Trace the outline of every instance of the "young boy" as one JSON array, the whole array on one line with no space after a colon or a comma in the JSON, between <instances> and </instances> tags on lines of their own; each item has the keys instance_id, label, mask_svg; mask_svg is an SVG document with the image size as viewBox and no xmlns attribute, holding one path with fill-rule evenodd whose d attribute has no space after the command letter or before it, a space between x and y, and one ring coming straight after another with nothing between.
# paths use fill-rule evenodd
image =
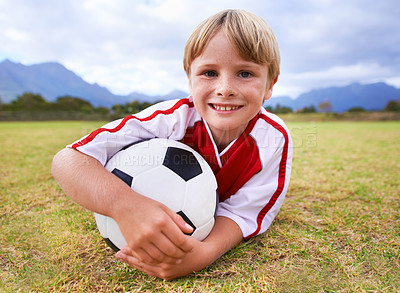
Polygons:
<instances>
[{"instance_id":1,"label":"young boy","mask_svg":"<svg viewBox=\"0 0 400 293\"><path fill-rule=\"evenodd\" d=\"M292 142L287 128L279 118L262 107L264 101L270 98L279 74L280 54L275 36L264 20L248 12L237 10L225 10L207 19L197 27L187 41L184 57L184 67L190 83L190 98L163 102L150 107L139 113L110 123L95 131L61 151L54 157L52 172L66 194L79 204L95 212L114 218L119 225L128 245L116 254L117 258L147 274L165 279L171 279L186 275L206 267L238 243L266 231L281 207L288 188L292 158ZM207 160L215 174L218 182L219 202L215 225L209 236L201 242L183 233L190 233L192 228L186 224L181 217L163 205L135 192L119 179L104 169L107 160L126 145L155 137L161 137L181 141L195 149Z\"/></svg>"}]
</instances>

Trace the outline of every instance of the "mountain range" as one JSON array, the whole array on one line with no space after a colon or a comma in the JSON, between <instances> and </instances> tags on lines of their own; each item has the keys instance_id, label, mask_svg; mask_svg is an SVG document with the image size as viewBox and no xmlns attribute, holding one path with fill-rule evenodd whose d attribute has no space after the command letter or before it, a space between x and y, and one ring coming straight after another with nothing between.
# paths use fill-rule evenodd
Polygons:
<instances>
[{"instance_id":1,"label":"mountain range","mask_svg":"<svg viewBox=\"0 0 400 293\"><path fill-rule=\"evenodd\" d=\"M91 84L85 81L79 76L66 68L61 64L54 62L41 63L28 66L8 60L4 60L0 65L0 95L2 102L7 103L15 99L19 95L28 92L39 94L48 101L54 101L59 97L68 95L74 97L78 97L91 102L92 105L109 107L115 104L122 104L136 100L142 102L154 102L162 100L185 97L189 94L182 91L176 90L164 96L163 95L151 96L137 92L133 92L127 95L116 95L112 93L105 87L100 86L97 83Z\"/></svg>"},{"instance_id":2,"label":"mountain range","mask_svg":"<svg viewBox=\"0 0 400 293\"><path fill-rule=\"evenodd\" d=\"M58 97L67 95L84 99L90 101L92 105L109 107L115 104L122 104L136 100L140 102L154 102L162 100L185 97L189 94L178 90L165 95L151 96L142 93L134 92L127 95L115 95L106 88L96 84L90 84L61 64L54 62L42 63L28 66L5 59L0 65L0 95L2 102L8 103L23 93L30 92L41 94L47 101L54 101ZM366 84L354 83L346 86L317 89L302 94L295 99L288 97L273 97L263 105L275 107L279 105L289 107L295 110L313 106L317 109L319 104L326 101L330 102L333 112L343 112L355 107L361 107L367 110L382 110L390 100L398 100L400 96L400 89L396 88L385 83Z\"/></svg>"},{"instance_id":3,"label":"mountain range","mask_svg":"<svg viewBox=\"0 0 400 293\"><path fill-rule=\"evenodd\" d=\"M341 87L331 87L320 89L316 89L306 93L302 94L295 99L288 97L282 97L272 98L265 103L275 108L277 105L290 107L294 110L303 109L301 108L313 106L317 109L319 105L323 102L329 101L332 107L331 111L334 112L341 113L356 107L360 107L370 111L379 110L383 110L389 101L396 101L400 99L400 89L394 87L382 82L377 82L379 83L367 84L353 83L349 85Z\"/></svg>"}]
</instances>

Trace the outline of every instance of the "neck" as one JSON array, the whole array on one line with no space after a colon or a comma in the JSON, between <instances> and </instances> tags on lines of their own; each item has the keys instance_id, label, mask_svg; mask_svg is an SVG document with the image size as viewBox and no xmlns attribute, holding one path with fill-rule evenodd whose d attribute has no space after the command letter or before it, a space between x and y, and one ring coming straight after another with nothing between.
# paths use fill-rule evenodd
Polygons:
<instances>
[{"instance_id":1,"label":"neck","mask_svg":"<svg viewBox=\"0 0 400 293\"><path fill-rule=\"evenodd\" d=\"M217 134L212 132L212 135L215 143L220 153L231 143L236 139L242 134L244 130L233 134L229 131L223 132L225 131L221 131Z\"/></svg>"}]
</instances>

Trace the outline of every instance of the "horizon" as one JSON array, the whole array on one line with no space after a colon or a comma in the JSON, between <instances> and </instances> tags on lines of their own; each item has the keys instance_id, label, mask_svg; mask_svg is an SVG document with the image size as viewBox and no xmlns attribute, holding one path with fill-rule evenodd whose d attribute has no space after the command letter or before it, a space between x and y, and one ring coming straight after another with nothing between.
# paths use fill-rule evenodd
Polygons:
<instances>
[{"instance_id":1,"label":"horizon","mask_svg":"<svg viewBox=\"0 0 400 293\"><path fill-rule=\"evenodd\" d=\"M57 64L63 66L67 70L71 72L80 78L85 82L91 85L96 85L100 87L105 88L113 94L113 95L126 97L134 95L140 95L147 96L151 98L158 97L166 97L171 94L178 92L181 92L182 94L189 95L189 91L185 91L180 89L171 89L169 92L163 93L148 94L143 92L138 91L134 91L126 94L121 94L115 93L110 89L108 87L97 82L91 83L85 80L84 78L61 63L56 61L49 61L40 63L28 64L24 64L21 62L14 60L10 58L6 58L2 60L1 59L0 64L8 61L9 62L18 65L22 65L26 67L33 66L48 64ZM281 95L279 96L275 94L272 95L271 99L288 98L292 100L296 100L301 96L309 93L315 91L328 89L349 87L353 85L372 85L382 83L395 88L396 89L400 89L400 85L399 87L390 84L383 81L380 81L365 83L358 81L353 81L349 83L342 85L335 85L323 87L318 87L312 88L305 92L300 93L295 97L287 95Z\"/></svg>"}]
</instances>

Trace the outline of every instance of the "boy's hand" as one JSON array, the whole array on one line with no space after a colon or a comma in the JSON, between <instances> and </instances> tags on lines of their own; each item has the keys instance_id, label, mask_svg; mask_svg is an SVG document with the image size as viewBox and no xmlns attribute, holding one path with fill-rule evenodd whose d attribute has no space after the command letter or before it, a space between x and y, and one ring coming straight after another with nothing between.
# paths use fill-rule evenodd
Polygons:
<instances>
[{"instance_id":1,"label":"boy's hand","mask_svg":"<svg viewBox=\"0 0 400 293\"><path fill-rule=\"evenodd\" d=\"M238 225L230 219L223 217L217 217L213 229L206 239L199 241L190 236L186 236L190 245L194 248L177 262L173 263L162 262L154 264L150 264L139 260L133 251L127 246L116 254L117 258L131 266L149 275L158 277L163 279L168 280L183 276L199 270L210 264L223 254L242 240L242 232Z\"/></svg>"},{"instance_id":2,"label":"boy's hand","mask_svg":"<svg viewBox=\"0 0 400 293\"><path fill-rule=\"evenodd\" d=\"M191 233L193 228L189 225L177 214L164 205L158 202L143 196L135 196L134 204L121 201L122 206L117 210L119 211L115 217L115 219L118 223L132 253L132 255L141 261L148 264L167 263L175 264L194 248L188 240L189 237L183 233Z\"/></svg>"},{"instance_id":3,"label":"boy's hand","mask_svg":"<svg viewBox=\"0 0 400 293\"><path fill-rule=\"evenodd\" d=\"M205 252L203 248L204 244L192 237L190 237L190 241L193 245L194 249L183 258L177 262L173 263L160 262L162 263L151 264L140 261L135 255L133 251L127 246L121 249L116 255L116 258L132 267L137 269L148 275L158 277L167 280L173 279L180 276L185 275L199 269L207 264L207 257L205 256ZM194 253L195 250L198 253Z\"/></svg>"}]
</instances>

